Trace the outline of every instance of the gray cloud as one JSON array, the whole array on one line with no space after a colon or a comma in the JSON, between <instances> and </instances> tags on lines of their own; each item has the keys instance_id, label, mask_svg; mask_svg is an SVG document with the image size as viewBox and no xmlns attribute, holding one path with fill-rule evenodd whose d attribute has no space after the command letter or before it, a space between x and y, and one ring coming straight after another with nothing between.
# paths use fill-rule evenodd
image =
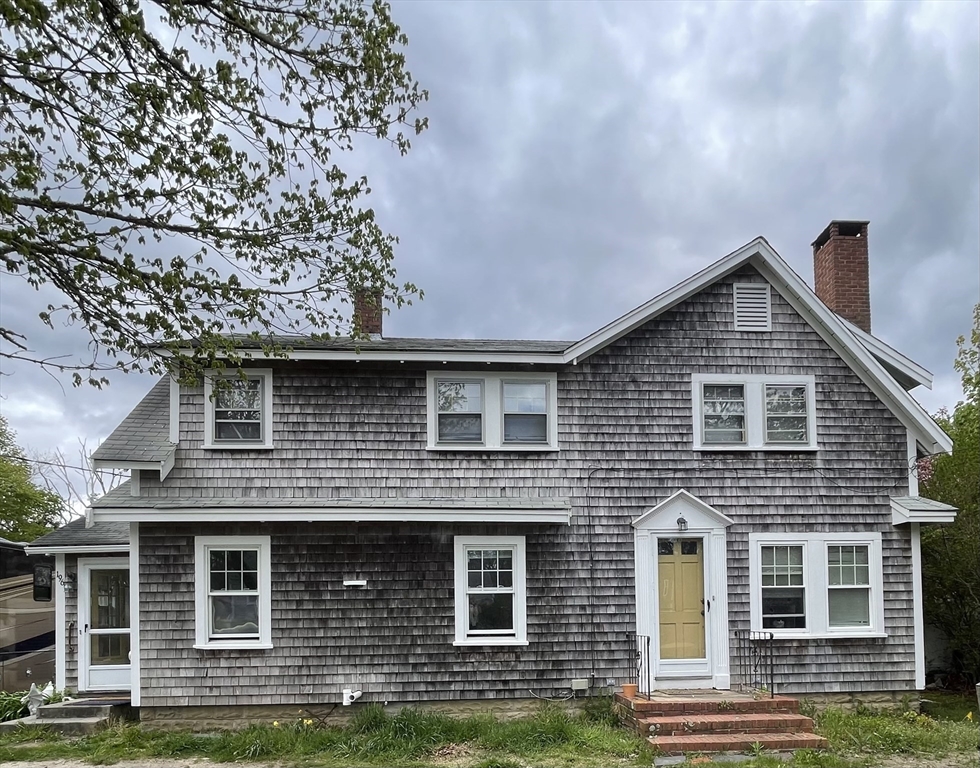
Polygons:
<instances>
[{"instance_id":1,"label":"gray cloud","mask_svg":"<svg viewBox=\"0 0 980 768\"><path fill-rule=\"evenodd\" d=\"M980 297L980 5L969 3L915 4L420 3L399 2L393 13L409 37L410 70L432 94L426 109L431 125L404 159L379 144L365 144L348 159L353 171L368 173L375 191L370 199L385 227L402 237L396 260L400 277L422 286L427 299L386 319L387 335L579 338L762 233L807 281L813 276L809 244L831 218L869 218L874 333L937 373L936 389L915 392L929 410L955 403L960 391L952 366L956 337L970 328L972 306ZM107 392L62 390L46 375L22 366L0 381L1 407L26 444L42 448L106 435L150 386L147 377L116 377ZM4 313L37 313L39 296L0 285ZM38 344L51 352L86 343L76 332L63 330Z\"/></svg>"}]
</instances>

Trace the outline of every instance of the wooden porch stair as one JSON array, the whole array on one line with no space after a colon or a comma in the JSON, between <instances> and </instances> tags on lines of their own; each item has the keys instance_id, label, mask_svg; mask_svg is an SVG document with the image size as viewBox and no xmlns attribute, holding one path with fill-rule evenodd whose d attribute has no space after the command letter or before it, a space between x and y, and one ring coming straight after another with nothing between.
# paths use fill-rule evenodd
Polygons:
<instances>
[{"instance_id":1,"label":"wooden porch stair","mask_svg":"<svg viewBox=\"0 0 980 768\"><path fill-rule=\"evenodd\" d=\"M813 720L799 714L799 701L790 697L756 698L735 692L710 691L655 693L650 697L639 696L631 699L617 693L615 699L620 718L664 754L675 755L690 752L750 752L757 743L767 750L823 749L828 746L827 740L815 734Z\"/></svg>"}]
</instances>

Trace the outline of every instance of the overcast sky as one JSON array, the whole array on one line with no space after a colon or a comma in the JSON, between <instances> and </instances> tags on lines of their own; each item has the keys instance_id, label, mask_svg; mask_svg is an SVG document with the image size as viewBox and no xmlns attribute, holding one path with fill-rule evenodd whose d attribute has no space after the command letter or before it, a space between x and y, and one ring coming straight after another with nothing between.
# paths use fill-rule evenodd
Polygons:
<instances>
[{"instance_id":1,"label":"overcast sky","mask_svg":"<svg viewBox=\"0 0 980 768\"><path fill-rule=\"evenodd\" d=\"M396 2L393 16L409 36L408 67L431 96L424 110L431 125L404 158L379 144L361 152L352 167L368 171L374 192L370 199L385 227L402 239L395 256L400 278L423 287L426 300L385 317L386 336L578 339L761 234L812 285L812 241L831 219L870 219L872 331L935 373L935 389L913 392L929 411L955 404L961 393L952 365L956 336L968 332L980 289L980 2L826 3ZM0 380L0 407L25 447L73 451L80 436L94 449L153 384L149 377L118 375L107 390L79 389L22 366ZM6 281L0 288L3 315L43 309L44 299ZM50 340L70 347L78 336L61 329Z\"/></svg>"}]
</instances>

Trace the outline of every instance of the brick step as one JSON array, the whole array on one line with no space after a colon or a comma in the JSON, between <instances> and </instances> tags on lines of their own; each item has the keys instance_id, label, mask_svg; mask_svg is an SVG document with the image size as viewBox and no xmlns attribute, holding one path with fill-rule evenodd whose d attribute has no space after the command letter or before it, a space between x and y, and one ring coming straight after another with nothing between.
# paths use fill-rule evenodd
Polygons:
<instances>
[{"instance_id":1,"label":"brick step","mask_svg":"<svg viewBox=\"0 0 980 768\"><path fill-rule=\"evenodd\" d=\"M634 713L636 717L667 716L695 713L706 714L723 713L753 713L776 712L795 714L799 712L799 701L793 698L780 696L758 699L740 699L726 700L721 698L701 699L689 699L679 698L675 700L665 699L630 699L617 695L617 702Z\"/></svg>"},{"instance_id":2,"label":"brick step","mask_svg":"<svg viewBox=\"0 0 980 768\"><path fill-rule=\"evenodd\" d=\"M812 719L797 714L774 712L765 713L742 713L694 714L640 718L636 725L641 735L655 734L661 736L685 735L699 733L776 733L813 732L814 724Z\"/></svg>"},{"instance_id":3,"label":"brick step","mask_svg":"<svg viewBox=\"0 0 980 768\"><path fill-rule=\"evenodd\" d=\"M674 755L690 752L749 752L758 744L768 750L825 749L828 745L827 739L812 733L794 733L692 734L687 735L650 737L648 741L663 754Z\"/></svg>"}]
</instances>

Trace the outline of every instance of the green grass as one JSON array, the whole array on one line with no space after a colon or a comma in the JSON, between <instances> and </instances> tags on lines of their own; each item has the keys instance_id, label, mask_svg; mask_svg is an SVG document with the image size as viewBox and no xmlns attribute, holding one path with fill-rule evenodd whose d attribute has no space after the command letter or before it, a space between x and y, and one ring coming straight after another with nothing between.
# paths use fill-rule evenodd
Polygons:
<instances>
[{"instance_id":1,"label":"green grass","mask_svg":"<svg viewBox=\"0 0 980 768\"><path fill-rule=\"evenodd\" d=\"M530 763L539 766L592 766L650 764L653 756L646 742L624 729L611 725L601 705L591 705L594 711L578 717L557 706L545 706L532 717L502 722L489 715L458 718L406 709L391 717L375 704L362 709L347 727L321 727L310 721L252 726L240 731L206 735L146 730L134 725L117 725L93 736L76 739L61 739L34 729L0 737L0 763L12 760L82 759L95 764L109 764L125 759L205 757L216 762L276 761L293 765L346 766L396 765L402 766L457 765L469 768L516 768Z\"/></svg>"},{"instance_id":2,"label":"green grass","mask_svg":"<svg viewBox=\"0 0 980 768\"><path fill-rule=\"evenodd\" d=\"M977 698L973 693L959 693L938 691L923 693L921 708L924 713L937 720L958 721L964 721L967 717L968 713L972 713L974 723L980 723L980 713Z\"/></svg>"}]
</instances>

